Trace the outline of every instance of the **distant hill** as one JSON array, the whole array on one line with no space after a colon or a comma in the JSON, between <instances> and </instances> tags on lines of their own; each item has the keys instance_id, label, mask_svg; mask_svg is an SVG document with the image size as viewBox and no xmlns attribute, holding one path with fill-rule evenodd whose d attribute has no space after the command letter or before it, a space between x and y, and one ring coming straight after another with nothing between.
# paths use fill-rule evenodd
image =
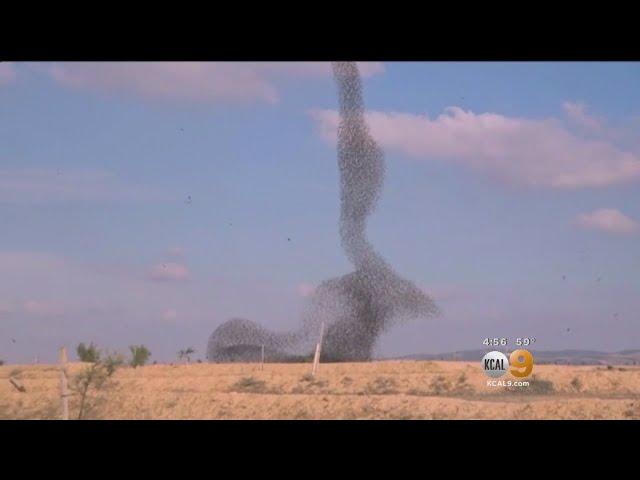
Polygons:
<instances>
[{"instance_id":1,"label":"distant hill","mask_svg":"<svg viewBox=\"0 0 640 480\"><path fill-rule=\"evenodd\" d=\"M534 356L535 363L540 364L596 365L625 365L640 364L640 349L630 350L624 350L617 352L606 352L587 350L572 350L544 351L529 349ZM398 357L394 357L394 359L416 360L438 360L461 361L480 361L485 354L494 349L489 348L485 349L469 350L454 352L435 354L415 354Z\"/></svg>"}]
</instances>

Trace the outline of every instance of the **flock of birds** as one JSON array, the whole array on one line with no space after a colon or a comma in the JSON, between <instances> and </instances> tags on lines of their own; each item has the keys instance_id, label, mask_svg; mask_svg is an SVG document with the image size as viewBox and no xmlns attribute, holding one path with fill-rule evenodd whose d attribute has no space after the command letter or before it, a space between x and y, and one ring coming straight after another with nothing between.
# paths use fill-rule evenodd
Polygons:
<instances>
[{"instance_id":1,"label":"flock of birds","mask_svg":"<svg viewBox=\"0 0 640 480\"><path fill-rule=\"evenodd\" d=\"M187 195L185 200L185 204L192 206L193 200L191 195ZM59 176L63 175L61 169L56 169L56 175ZM602 277L598 276L596 279L596 283L601 283ZM567 274L562 274L562 280L565 281L567 280ZM617 311L613 315L614 318L617 319L620 317ZM567 327L565 332L569 333L571 332L571 328ZM11 338L11 343L15 345L16 341L14 338ZM581 255L580 259L583 260L586 258L585 255ZM231 221L228 224L230 228L234 225ZM287 242L291 242L291 237L287 237ZM180 132L184 132L184 128L180 127ZM163 264L163 268L166 268L166 264Z\"/></svg>"}]
</instances>

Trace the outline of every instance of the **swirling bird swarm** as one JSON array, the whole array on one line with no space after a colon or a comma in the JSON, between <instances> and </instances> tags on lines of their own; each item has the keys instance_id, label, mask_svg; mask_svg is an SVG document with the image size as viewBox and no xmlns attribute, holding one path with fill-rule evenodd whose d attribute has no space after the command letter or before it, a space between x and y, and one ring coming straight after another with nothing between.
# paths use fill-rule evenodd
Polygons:
<instances>
[{"instance_id":1,"label":"swirling bird swarm","mask_svg":"<svg viewBox=\"0 0 640 480\"><path fill-rule=\"evenodd\" d=\"M382 190L385 172L384 154L370 134L366 123L361 81L356 62L334 62L332 66L339 93L340 123L338 129L338 160L341 194L340 232L342 248L355 269L352 273L324 281L313 293L303 317L303 325L299 330L289 333L272 333L252 321L241 319L229 320L216 329L210 337L207 352L209 361L256 361L261 357L263 345L267 361L286 361L310 355L322 322L326 325L322 354L322 361L365 361L371 359L376 341L381 334L400 321L434 316L438 310L432 299L410 282L398 276L367 240L366 233L367 218L374 210Z\"/></svg>"}]
</instances>

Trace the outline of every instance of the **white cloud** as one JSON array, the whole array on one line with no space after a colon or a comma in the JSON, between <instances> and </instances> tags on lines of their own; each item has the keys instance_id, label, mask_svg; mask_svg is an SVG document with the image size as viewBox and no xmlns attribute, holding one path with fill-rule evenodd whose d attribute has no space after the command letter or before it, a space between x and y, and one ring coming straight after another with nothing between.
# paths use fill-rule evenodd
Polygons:
<instances>
[{"instance_id":1,"label":"white cloud","mask_svg":"<svg viewBox=\"0 0 640 480\"><path fill-rule=\"evenodd\" d=\"M63 269L66 264L64 260L59 257L48 253L40 252L4 251L0 251L0 277L13 277L20 272L27 273L41 273L44 271L57 271Z\"/></svg>"},{"instance_id":2,"label":"white cloud","mask_svg":"<svg viewBox=\"0 0 640 480\"><path fill-rule=\"evenodd\" d=\"M26 301L23 306L24 312L30 315L51 317L54 316L59 316L65 313L65 309L60 303L53 301L45 301L32 299Z\"/></svg>"},{"instance_id":3,"label":"white cloud","mask_svg":"<svg viewBox=\"0 0 640 480\"><path fill-rule=\"evenodd\" d=\"M99 319L108 323L112 321L117 323L125 313L138 319L156 320L166 312L162 310L158 313L158 298L171 305L171 310L181 311L181 317L189 318L188 308L193 300L184 290L163 288L162 282L178 282L188 280L190 276L189 270L182 264L160 264L142 271L137 266L119 263L114 259L98 261L78 261L71 258L44 252L26 251L0 251L0 318L10 317L14 319L23 318L27 320L51 317L61 317L78 325Z\"/></svg>"},{"instance_id":4,"label":"white cloud","mask_svg":"<svg viewBox=\"0 0 640 480\"><path fill-rule=\"evenodd\" d=\"M166 309L162 314L162 318L164 321L171 322L177 319L177 314L176 310L172 309Z\"/></svg>"},{"instance_id":5,"label":"white cloud","mask_svg":"<svg viewBox=\"0 0 640 480\"><path fill-rule=\"evenodd\" d=\"M299 295L306 298L307 297L311 296L315 290L315 286L311 284L302 282L298 285L296 289Z\"/></svg>"},{"instance_id":6,"label":"white cloud","mask_svg":"<svg viewBox=\"0 0 640 480\"><path fill-rule=\"evenodd\" d=\"M2 62L0 64L0 86L8 84L13 82L16 78L16 73L12 63Z\"/></svg>"},{"instance_id":7,"label":"white cloud","mask_svg":"<svg viewBox=\"0 0 640 480\"><path fill-rule=\"evenodd\" d=\"M289 78L302 78L327 77L331 75L330 63L324 62L284 62L280 63L264 62L111 62L74 62L52 64L46 70L55 81L68 87L99 91L128 93L145 97L184 101L209 102L224 100L239 101L258 101L273 103L278 102L279 96L276 84L278 80ZM360 65L363 76L370 76L385 71L381 63L364 63Z\"/></svg>"},{"instance_id":8,"label":"white cloud","mask_svg":"<svg viewBox=\"0 0 640 480\"><path fill-rule=\"evenodd\" d=\"M201 321L209 327L231 316L239 301L246 297L241 285L229 286L229 281L224 278L182 284L183 288L173 288L176 284L149 281L148 269L141 269L138 263L123 262L115 251L105 257L89 259L83 254L78 258L43 252L29 251L0 251L0 344L3 338L14 338L33 354L54 358L59 345L74 345L89 338L107 348L127 348L130 335L150 335L147 341L157 346L153 350L161 357L164 348L164 355L173 355L174 348L157 329L159 325L174 333L180 325ZM5 351L7 356L20 356L19 345L9 345L14 351Z\"/></svg>"},{"instance_id":9,"label":"white cloud","mask_svg":"<svg viewBox=\"0 0 640 480\"><path fill-rule=\"evenodd\" d=\"M68 291L74 291L75 285L71 286L81 274L80 269L59 256L43 252L21 251L0 251L0 292L6 296L4 302L0 299L0 310L4 310L6 314L19 315L25 315L31 317L58 317L69 313L73 310L86 307L88 303L83 304L81 308L79 304L88 299L83 297L80 302L70 304L65 297Z\"/></svg>"},{"instance_id":10,"label":"white cloud","mask_svg":"<svg viewBox=\"0 0 640 480\"><path fill-rule=\"evenodd\" d=\"M588 131L597 132L601 131L604 123L603 120L588 113L586 105L584 103L564 102L562 106L569 120L578 126Z\"/></svg>"},{"instance_id":11,"label":"white cloud","mask_svg":"<svg viewBox=\"0 0 640 480\"><path fill-rule=\"evenodd\" d=\"M366 114L367 122L373 135L382 147L400 152L420 160L441 160L463 165L505 182L535 187L563 188L600 187L640 179L640 158L633 153L619 149L614 145L605 141L585 139L574 135L557 120L534 120L522 118L513 118L493 113L476 114L457 107L450 107L433 120L426 115L373 111ZM317 124L319 133L325 140L335 143L339 114L332 110L314 110L309 113Z\"/></svg>"},{"instance_id":12,"label":"white cloud","mask_svg":"<svg viewBox=\"0 0 640 480\"><path fill-rule=\"evenodd\" d=\"M154 265L149 272L149 277L153 280L157 281L172 282L182 282L188 280L190 276L189 270L185 265L178 263L172 263L171 262Z\"/></svg>"},{"instance_id":13,"label":"white cloud","mask_svg":"<svg viewBox=\"0 0 640 480\"><path fill-rule=\"evenodd\" d=\"M575 224L583 228L591 230L597 230L617 234L630 234L640 232L640 224L622 213L618 210L614 209L599 209L592 212L579 215L575 220Z\"/></svg>"},{"instance_id":14,"label":"white cloud","mask_svg":"<svg viewBox=\"0 0 640 480\"><path fill-rule=\"evenodd\" d=\"M7 315L11 314L15 311L13 307L10 303L6 301L0 300L0 318Z\"/></svg>"}]
</instances>

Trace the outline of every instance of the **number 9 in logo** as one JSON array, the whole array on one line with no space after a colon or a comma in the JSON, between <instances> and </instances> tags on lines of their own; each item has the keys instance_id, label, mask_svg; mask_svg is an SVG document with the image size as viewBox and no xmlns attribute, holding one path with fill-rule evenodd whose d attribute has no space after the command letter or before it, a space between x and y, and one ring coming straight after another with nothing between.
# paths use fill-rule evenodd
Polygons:
<instances>
[{"instance_id":1,"label":"number 9 in logo","mask_svg":"<svg viewBox=\"0 0 640 480\"><path fill-rule=\"evenodd\" d=\"M522 378L530 375L533 368L533 355L528 351L523 349L519 349L513 351L510 355L509 362L511 367L510 372L514 377Z\"/></svg>"}]
</instances>

